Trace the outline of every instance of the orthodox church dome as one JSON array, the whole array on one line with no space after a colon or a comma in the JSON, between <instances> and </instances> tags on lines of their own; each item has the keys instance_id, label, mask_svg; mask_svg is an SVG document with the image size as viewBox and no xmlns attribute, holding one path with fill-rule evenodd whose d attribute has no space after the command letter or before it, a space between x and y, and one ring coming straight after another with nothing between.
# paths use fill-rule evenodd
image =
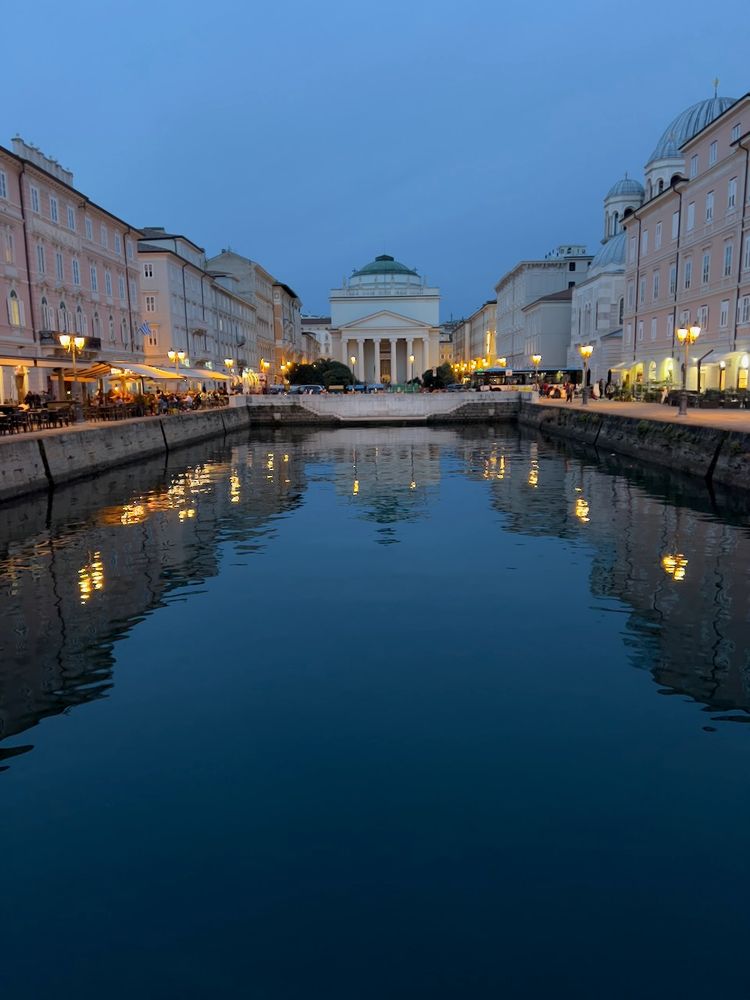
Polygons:
<instances>
[{"instance_id":1,"label":"orthodox church dome","mask_svg":"<svg viewBox=\"0 0 750 1000\"><path fill-rule=\"evenodd\" d=\"M371 275L398 274L412 276L418 276L416 271L395 260L391 255L384 254L378 256L371 262L360 269L354 272L353 277L359 277Z\"/></svg>"},{"instance_id":2,"label":"orthodox church dome","mask_svg":"<svg viewBox=\"0 0 750 1000\"><path fill-rule=\"evenodd\" d=\"M707 126L735 103L737 99L715 96L714 97L698 102L676 116L664 131L649 159L647 165L657 160L682 158L679 147Z\"/></svg>"},{"instance_id":3,"label":"orthodox church dome","mask_svg":"<svg viewBox=\"0 0 750 1000\"><path fill-rule=\"evenodd\" d=\"M625 265L626 237L625 232L620 232L608 239L594 257L589 266L588 277L598 272L617 267L623 270Z\"/></svg>"},{"instance_id":4,"label":"orthodox church dome","mask_svg":"<svg viewBox=\"0 0 750 1000\"><path fill-rule=\"evenodd\" d=\"M631 196L642 199L644 195L644 188L639 182L631 178L626 176L614 184L607 194L606 199L624 196L626 197Z\"/></svg>"}]
</instances>

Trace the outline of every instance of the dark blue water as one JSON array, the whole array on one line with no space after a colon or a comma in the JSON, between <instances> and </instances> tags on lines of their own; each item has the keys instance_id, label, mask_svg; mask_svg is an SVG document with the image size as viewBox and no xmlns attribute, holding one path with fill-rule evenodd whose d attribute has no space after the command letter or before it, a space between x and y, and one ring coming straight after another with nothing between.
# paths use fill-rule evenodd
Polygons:
<instances>
[{"instance_id":1,"label":"dark blue water","mask_svg":"<svg viewBox=\"0 0 750 1000\"><path fill-rule=\"evenodd\" d=\"M366 429L212 445L126 470L2 511L0 577L1 986L2 998L457 998L747 998L750 813L750 507L743 497L712 497L700 485L508 433Z\"/></svg>"}]
</instances>

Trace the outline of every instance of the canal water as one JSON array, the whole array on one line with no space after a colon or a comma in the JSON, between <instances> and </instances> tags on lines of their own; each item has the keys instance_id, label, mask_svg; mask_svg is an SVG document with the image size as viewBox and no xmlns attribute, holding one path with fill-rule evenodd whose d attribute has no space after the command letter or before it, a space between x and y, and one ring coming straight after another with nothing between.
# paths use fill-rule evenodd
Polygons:
<instances>
[{"instance_id":1,"label":"canal water","mask_svg":"<svg viewBox=\"0 0 750 1000\"><path fill-rule=\"evenodd\" d=\"M711 496L702 485L508 430L370 429L233 439L126 469L2 510L0 537L1 990L3 998L430 998L723 998L748 996L750 777L750 507L743 496Z\"/></svg>"}]
</instances>

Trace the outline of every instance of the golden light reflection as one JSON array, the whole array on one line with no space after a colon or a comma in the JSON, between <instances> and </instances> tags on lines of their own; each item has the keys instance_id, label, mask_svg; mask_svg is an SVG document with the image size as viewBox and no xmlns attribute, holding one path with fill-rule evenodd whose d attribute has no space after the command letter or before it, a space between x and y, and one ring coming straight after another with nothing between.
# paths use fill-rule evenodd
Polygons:
<instances>
[{"instance_id":1,"label":"golden light reflection","mask_svg":"<svg viewBox=\"0 0 750 1000\"><path fill-rule=\"evenodd\" d=\"M230 477L230 503L240 503L241 485L238 474L232 474Z\"/></svg>"},{"instance_id":2,"label":"golden light reflection","mask_svg":"<svg viewBox=\"0 0 750 1000\"><path fill-rule=\"evenodd\" d=\"M533 488L537 488L539 479L539 468L537 460L532 460L528 478L528 485Z\"/></svg>"},{"instance_id":3,"label":"golden light reflection","mask_svg":"<svg viewBox=\"0 0 750 1000\"><path fill-rule=\"evenodd\" d=\"M590 522L589 513L590 509L587 501L582 497L577 497L575 503L575 515L581 522L586 523Z\"/></svg>"},{"instance_id":4,"label":"golden light reflection","mask_svg":"<svg viewBox=\"0 0 750 1000\"><path fill-rule=\"evenodd\" d=\"M179 511L179 520L183 521L194 518L196 514L195 508L187 508Z\"/></svg>"},{"instance_id":5,"label":"golden light reflection","mask_svg":"<svg viewBox=\"0 0 750 1000\"><path fill-rule=\"evenodd\" d=\"M502 480L505 478L506 466L505 455L498 456L494 451L485 460L485 466L483 474L483 478L487 480L492 479Z\"/></svg>"},{"instance_id":6,"label":"golden light reflection","mask_svg":"<svg viewBox=\"0 0 750 1000\"><path fill-rule=\"evenodd\" d=\"M412 480L409 484L409 490L413 490L417 488L417 485L416 481Z\"/></svg>"},{"instance_id":7,"label":"golden light reflection","mask_svg":"<svg viewBox=\"0 0 750 1000\"><path fill-rule=\"evenodd\" d=\"M146 508L141 502L123 505L120 517L120 523L123 525L130 525L142 523L146 518Z\"/></svg>"},{"instance_id":8,"label":"golden light reflection","mask_svg":"<svg viewBox=\"0 0 750 1000\"><path fill-rule=\"evenodd\" d=\"M664 571L677 582L681 582L685 579L688 560L682 553L675 553L673 554L665 554L661 560L661 565Z\"/></svg>"},{"instance_id":9,"label":"golden light reflection","mask_svg":"<svg viewBox=\"0 0 750 1000\"><path fill-rule=\"evenodd\" d=\"M78 585L81 604L85 604L95 592L103 590L104 586L104 571L101 553L98 551L89 557L89 562L78 571Z\"/></svg>"},{"instance_id":10,"label":"golden light reflection","mask_svg":"<svg viewBox=\"0 0 750 1000\"><path fill-rule=\"evenodd\" d=\"M357 495L359 492L359 481L360 480L356 479L353 481L352 492L353 495Z\"/></svg>"}]
</instances>

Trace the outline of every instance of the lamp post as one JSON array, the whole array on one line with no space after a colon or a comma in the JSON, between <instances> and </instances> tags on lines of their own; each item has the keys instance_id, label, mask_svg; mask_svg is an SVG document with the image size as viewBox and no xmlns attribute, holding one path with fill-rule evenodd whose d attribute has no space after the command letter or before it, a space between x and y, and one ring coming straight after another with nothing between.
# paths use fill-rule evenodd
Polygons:
<instances>
[{"instance_id":1,"label":"lamp post","mask_svg":"<svg viewBox=\"0 0 750 1000\"><path fill-rule=\"evenodd\" d=\"M169 360L173 362L175 366L175 372L179 377L179 367L180 363L185 361L186 355L184 351L169 350L167 353Z\"/></svg>"},{"instance_id":2,"label":"lamp post","mask_svg":"<svg viewBox=\"0 0 750 1000\"><path fill-rule=\"evenodd\" d=\"M355 355L351 355L349 360L350 360L352 374L353 378L352 390L353 392L353 386L356 382L357 378L356 369L356 360L357 360Z\"/></svg>"},{"instance_id":3,"label":"lamp post","mask_svg":"<svg viewBox=\"0 0 750 1000\"><path fill-rule=\"evenodd\" d=\"M582 394L582 405L588 405L588 363L594 349L592 345L581 345L579 348L579 352L583 360L584 368Z\"/></svg>"},{"instance_id":4,"label":"lamp post","mask_svg":"<svg viewBox=\"0 0 750 1000\"><path fill-rule=\"evenodd\" d=\"M72 337L68 334L59 334L59 341L62 348L71 354L73 371L73 380L74 388L72 393L74 406L76 407L76 417L78 420L80 404L77 391L77 379L76 360L77 354L80 354L85 345L85 338L78 336Z\"/></svg>"},{"instance_id":5,"label":"lamp post","mask_svg":"<svg viewBox=\"0 0 750 1000\"><path fill-rule=\"evenodd\" d=\"M414 376L413 369L415 358L414 354L409 354L410 374L410 381L413 381Z\"/></svg>"},{"instance_id":6,"label":"lamp post","mask_svg":"<svg viewBox=\"0 0 750 1000\"><path fill-rule=\"evenodd\" d=\"M535 381L538 386L538 375L539 365L543 357L539 354L533 354L531 357L532 364L534 365L535 371Z\"/></svg>"},{"instance_id":7,"label":"lamp post","mask_svg":"<svg viewBox=\"0 0 750 1000\"><path fill-rule=\"evenodd\" d=\"M682 388L680 398L679 411L679 415L687 415L687 377L688 357L689 347L696 342L701 332L700 326L695 325L687 328L685 327L678 328L676 332L677 339L684 347L684 355L682 379Z\"/></svg>"}]
</instances>

